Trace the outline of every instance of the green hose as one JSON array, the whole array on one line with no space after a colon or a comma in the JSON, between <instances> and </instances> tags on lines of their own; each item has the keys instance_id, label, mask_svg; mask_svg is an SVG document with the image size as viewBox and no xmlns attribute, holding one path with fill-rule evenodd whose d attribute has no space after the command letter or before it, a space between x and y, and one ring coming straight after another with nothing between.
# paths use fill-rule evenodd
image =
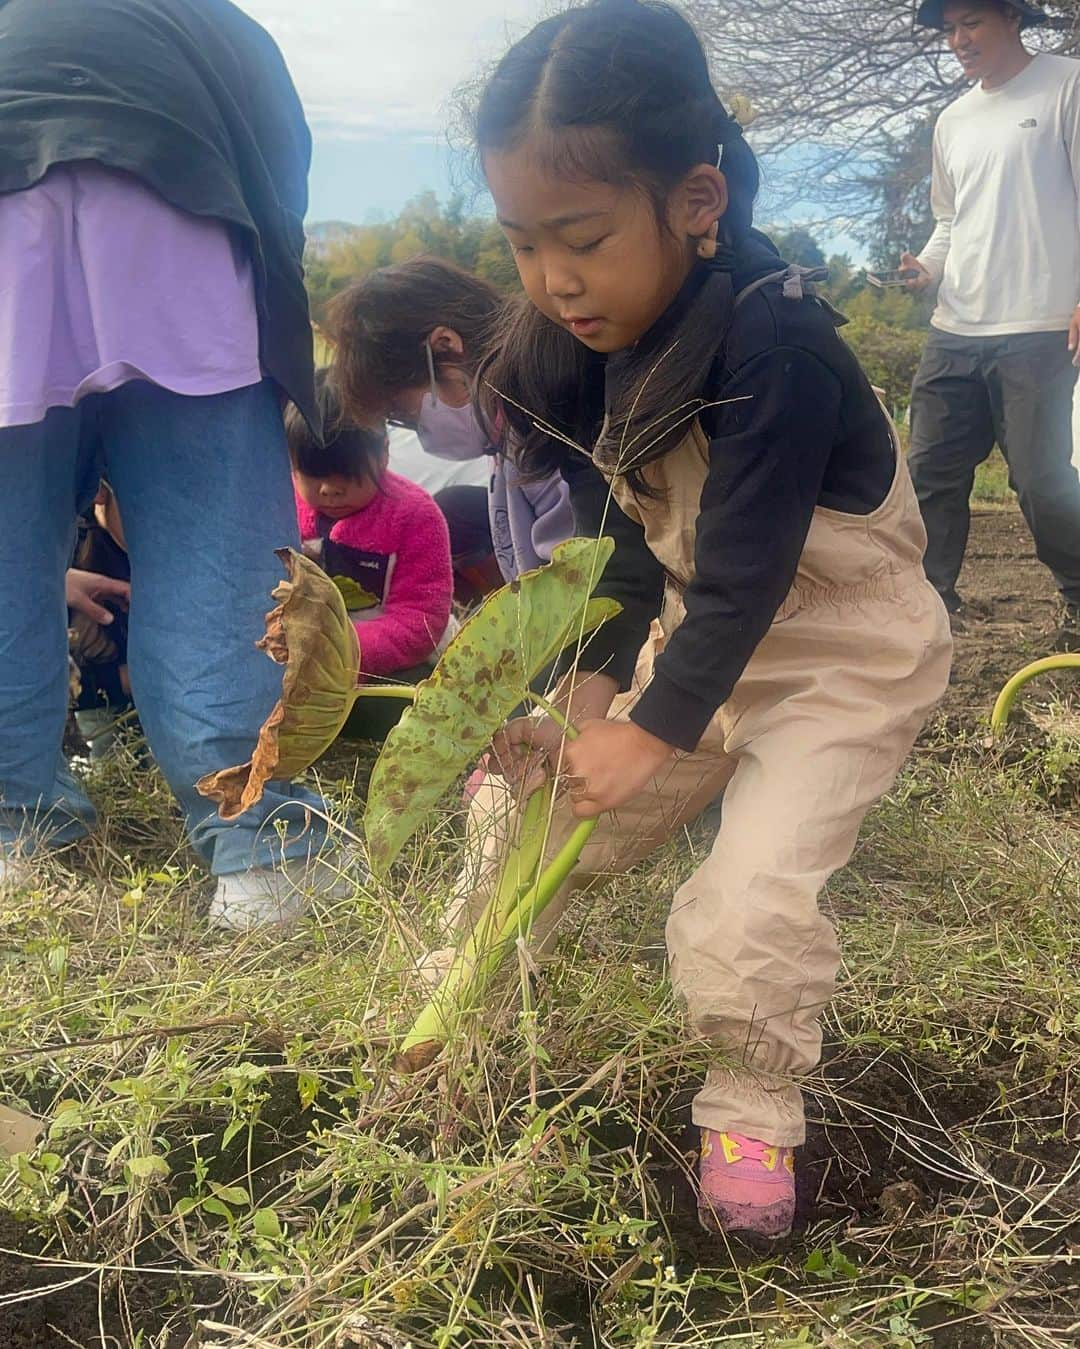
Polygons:
<instances>
[{"instance_id":1,"label":"green hose","mask_svg":"<svg viewBox=\"0 0 1080 1349\"><path fill-rule=\"evenodd\" d=\"M1006 683L996 701L991 718L991 731L996 734L1004 727L1008 720L1020 689L1036 676L1053 670L1068 669L1080 669L1080 652L1056 655L1038 660L1024 667Z\"/></svg>"}]
</instances>

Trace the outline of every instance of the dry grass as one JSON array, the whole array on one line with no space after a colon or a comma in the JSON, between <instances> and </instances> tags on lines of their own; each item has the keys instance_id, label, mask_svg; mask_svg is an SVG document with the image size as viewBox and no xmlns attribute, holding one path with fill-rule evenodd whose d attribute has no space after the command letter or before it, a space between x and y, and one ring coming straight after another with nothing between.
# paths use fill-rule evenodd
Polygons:
<instances>
[{"instance_id":1,"label":"dry grass","mask_svg":"<svg viewBox=\"0 0 1080 1349\"><path fill-rule=\"evenodd\" d=\"M707 1054L686 1038L664 976L661 934L667 898L707 843L690 834L568 915L557 961L515 974L439 1064L418 1080L393 1075L390 1046L425 996L415 960L431 940L456 863L458 819L452 807L430 825L383 888L368 884L288 935L229 939L206 932L199 916L205 882L190 868L167 797L153 773L129 757L94 770L89 785L111 824L103 835L43 869L40 887L6 900L0 951L2 1097L51 1121L43 1147L0 1170L0 1207L11 1216L7 1283L0 1277L0 1328L12 1345L262 1346L283 1349L605 1345L1069 1346L1079 1339L1077 1249L1080 1197L1075 1086L1080 1060L1080 893L1075 802L1078 763L1028 752L1019 731L1002 752L942 739L928 743L867 827L858 856L827 896L844 935L845 981L828 1018L826 1066L810 1087L812 1134L802 1166L807 1227L770 1259L713 1246L693 1228L687 1179L694 1157L686 1103ZM345 820L356 805L366 766L340 755L323 773ZM18 1340L33 1295L52 1285L42 1338Z\"/></svg>"}]
</instances>

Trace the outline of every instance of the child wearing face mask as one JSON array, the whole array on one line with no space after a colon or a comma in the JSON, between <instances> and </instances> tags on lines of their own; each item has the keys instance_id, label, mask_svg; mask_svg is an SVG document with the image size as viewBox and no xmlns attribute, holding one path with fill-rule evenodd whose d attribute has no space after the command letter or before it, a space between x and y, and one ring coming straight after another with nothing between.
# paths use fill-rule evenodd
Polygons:
<instances>
[{"instance_id":1,"label":"child wearing face mask","mask_svg":"<svg viewBox=\"0 0 1080 1349\"><path fill-rule=\"evenodd\" d=\"M574 531L567 487L558 474L523 477L511 458L491 441L477 420L472 400L472 376L504 301L490 284L438 258L423 257L372 272L334 298L328 313L327 330L335 344L335 373L347 413L357 419L375 416L414 429L426 451L436 457L455 461L491 456L491 473L487 504L491 540L500 570L506 580L550 560L552 548Z\"/></svg>"},{"instance_id":2,"label":"child wearing face mask","mask_svg":"<svg viewBox=\"0 0 1080 1349\"><path fill-rule=\"evenodd\" d=\"M553 717L515 719L492 747L499 767L477 793L469 827L480 857L463 879L461 917L479 912L515 818L513 788L521 798L561 766L567 791L554 804L548 846L558 850L580 818L600 818L574 881L580 885L632 865L680 830L722 789L722 819L710 854L674 896L667 928L671 977L696 1032L712 1044L711 1062L692 1111L701 1130L698 1215L709 1230L773 1239L789 1233L795 1212L795 1151L806 1135L800 1083L820 1062L821 1022L841 961L835 930L817 903L828 877L850 859L865 814L890 787L948 680L951 646L947 613L921 567L926 533L894 432L855 357L837 333L837 314L815 296L803 268L787 267L751 222L758 177L755 157L713 88L703 47L686 18L662 0L593 0L543 21L507 53L484 88L475 121L481 163L527 296L506 319L477 378L485 422L506 424L525 470L563 474L582 533L611 536L616 546L596 593L619 600L622 611L589 639L551 697L578 736L570 740Z\"/></svg>"},{"instance_id":3,"label":"child wearing face mask","mask_svg":"<svg viewBox=\"0 0 1080 1349\"><path fill-rule=\"evenodd\" d=\"M291 408L285 418L303 548L338 584L358 633L361 651L359 680L414 681L429 673L436 654L452 632L451 614L453 582L447 526L436 504L423 489L388 470L386 431L349 423L342 415L340 400L326 370L316 376L316 391L326 430L324 445L317 444L305 420Z\"/></svg>"}]
</instances>

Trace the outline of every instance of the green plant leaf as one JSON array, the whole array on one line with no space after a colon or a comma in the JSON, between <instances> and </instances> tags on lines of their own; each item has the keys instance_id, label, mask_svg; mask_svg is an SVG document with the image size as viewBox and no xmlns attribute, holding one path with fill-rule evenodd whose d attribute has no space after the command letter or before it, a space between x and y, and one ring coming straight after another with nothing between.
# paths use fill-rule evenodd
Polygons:
<instances>
[{"instance_id":1,"label":"green plant leaf","mask_svg":"<svg viewBox=\"0 0 1080 1349\"><path fill-rule=\"evenodd\" d=\"M247 1122L242 1118L238 1118L231 1121L225 1128L223 1132L221 1147L226 1148L232 1141L246 1126Z\"/></svg>"},{"instance_id":2,"label":"green plant leaf","mask_svg":"<svg viewBox=\"0 0 1080 1349\"><path fill-rule=\"evenodd\" d=\"M272 1239L280 1239L282 1235L281 1225L275 1210L271 1208L264 1208L256 1211L253 1218L253 1227L256 1234L261 1237Z\"/></svg>"},{"instance_id":3,"label":"green plant leaf","mask_svg":"<svg viewBox=\"0 0 1080 1349\"><path fill-rule=\"evenodd\" d=\"M239 1186L214 1186L214 1193L218 1198L231 1205L247 1206L250 1202L248 1191L244 1188Z\"/></svg>"},{"instance_id":4,"label":"green plant leaf","mask_svg":"<svg viewBox=\"0 0 1080 1349\"><path fill-rule=\"evenodd\" d=\"M858 1279L860 1272L859 1267L844 1253L837 1244L833 1241L830 1253L830 1263L833 1271L836 1275L851 1279Z\"/></svg>"},{"instance_id":5,"label":"green plant leaf","mask_svg":"<svg viewBox=\"0 0 1080 1349\"><path fill-rule=\"evenodd\" d=\"M489 597L459 631L442 656L432 676L419 685L415 701L388 736L372 775L364 820L371 864L377 872L384 872L437 800L486 748L492 736L526 696L531 680L568 646L620 611L616 601L589 597L614 549L613 540L570 539L554 549L551 564L526 573Z\"/></svg>"},{"instance_id":6,"label":"green plant leaf","mask_svg":"<svg viewBox=\"0 0 1080 1349\"><path fill-rule=\"evenodd\" d=\"M171 1168L163 1157L156 1155L134 1157L128 1161L127 1165L132 1175L139 1179L149 1179L155 1177L168 1177L171 1173Z\"/></svg>"},{"instance_id":7,"label":"green plant leaf","mask_svg":"<svg viewBox=\"0 0 1080 1349\"><path fill-rule=\"evenodd\" d=\"M297 1082L299 1099L302 1110L308 1110L318 1097L321 1085L321 1079L317 1073L306 1070L299 1070Z\"/></svg>"},{"instance_id":8,"label":"green plant leaf","mask_svg":"<svg viewBox=\"0 0 1080 1349\"><path fill-rule=\"evenodd\" d=\"M804 1269L807 1274L825 1278L829 1277L830 1271L824 1251L820 1248L814 1248L810 1253L804 1264Z\"/></svg>"},{"instance_id":9,"label":"green plant leaf","mask_svg":"<svg viewBox=\"0 0 1080 1349\"><path fill-rule=\"evenodd\" d=\"M330 747L344 726L356 697L360 656L358 639L339 589L316 563L289 548L277 550L288 577L272 592L279 605L267 615L267 632L257 645L275 661L286 666L281 697L262 728L250 762L205 776L196 785L200 794L218 802L221 819L232 820L258 802L268 780L294 778L303 772Z\"/></svg>"}]
</instances>

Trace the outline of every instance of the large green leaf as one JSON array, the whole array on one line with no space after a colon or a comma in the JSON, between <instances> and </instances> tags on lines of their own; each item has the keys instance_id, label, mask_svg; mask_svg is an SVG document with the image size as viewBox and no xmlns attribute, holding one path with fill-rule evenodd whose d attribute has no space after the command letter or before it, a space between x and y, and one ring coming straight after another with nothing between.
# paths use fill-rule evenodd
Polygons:
<instances>
[{"instance_id":1,"label":"large green leaf","mask_svg":"<svg viewBox=\"0 0 1080 1349\"><path fill-rule=\"evenodd\" d=\"M531 681L564 649L620 611L616 601L589 598L614 548L613 540L569 539L554 550L551 564L529 572L487 598L449 645L431 677L418 687L416 699L387 738L372 775L364 824L371 861L376 871L385 871L436 801L488 745L493 734L525 698Z\"/></svg>"},{"instance_id":2,"label":"large green leaf","mask_svg":"<svg viewBox=\"0 0 1080 1349\"><path fill-rule=\"evenodd\" d=\"M268 781L289 779L300 775L325 752L341 732L356 698L360 654L356 631L337 586L316 563L288 548L277 551L288 576L272 593L279 605L266 616L266 635L256 644L276 662L285 666L282 696L263 725L251 761L204 777L196 785L201 794L218 802L220 817L230 821L258 802Z\"/></svg>"}]
</instances>

